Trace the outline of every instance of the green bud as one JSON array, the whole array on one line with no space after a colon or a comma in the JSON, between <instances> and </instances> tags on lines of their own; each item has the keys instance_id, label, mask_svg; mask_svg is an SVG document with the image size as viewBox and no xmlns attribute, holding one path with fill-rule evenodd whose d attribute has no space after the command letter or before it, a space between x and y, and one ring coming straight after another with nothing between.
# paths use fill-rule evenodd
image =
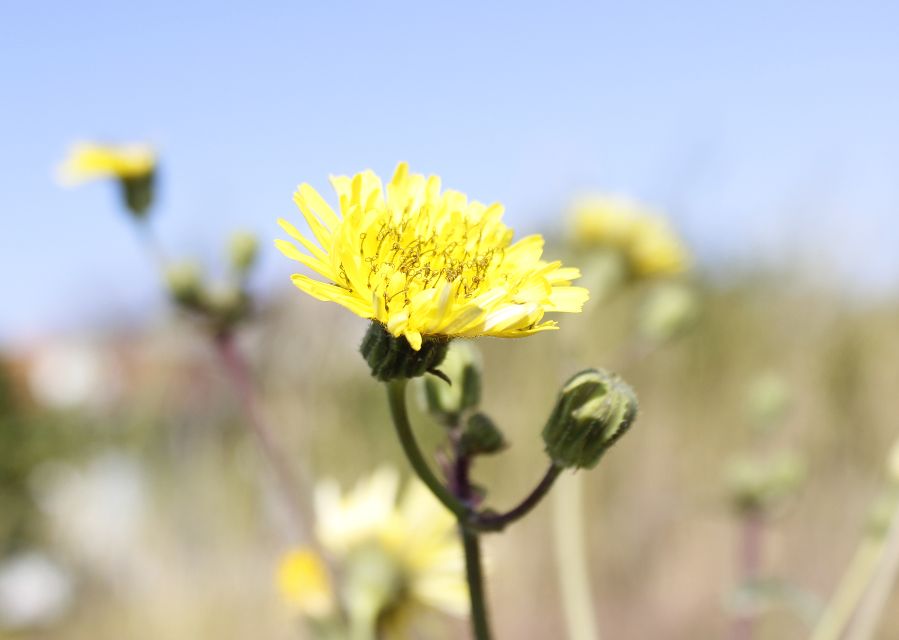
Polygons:
<instances>
[{"instance_id":1,"label":"green bud","mask_svg":"<svg viewBox=\"0 0 899 640\"><path fill-rule=\"evenodd\" d=\"M639 330L647 337L660 342L671 339L686 330L690 325L694 323L698 314L696 295L687 285L674 283L659 283L648 295L639 312L638 325Z\"/></svg>"},{"instance_id":2,"label":"green bud","mask_svg":"<svg viewBox=\"0 0 899 640\"><path fill-rule=\"evenodd\" d=\"M548 455L557 463L568 468L593 468L605 452L625 433L637 416L638 405L635 393L620 377L602 370L590 369L577 374L569 380L561 390L554 409L543 431L543 437Z\"/></svg>"},{"instance_id":3,"label":"green bud","mask_svg":"<svg viewBox=\"0 0 899 640\"><path fill-rule=\"evenodd\" d=\"M800 457L790 452L784 452L769 459L760 459L748 457L738 458L731 462L727 471L727 478L732 501L738 510L755 510L772 507L779 501L791 495L801 484L805 476L805 465Z\"/></svg>"},{"instance_id":4,"label":"green bud","mask_svg":"<svg viewBox=\"0 0 899 640\"><path fill-rule=\"evenodd\" d=\"M137 220L145 217L153 201L154 196L155 176L155 170L148 173L136 176L121 178L120 182L122 189L122 194L127 207Z\"/></svg>"},{"instance_id":5,"label":"green bud","mask_svg":"<svg viewBox=\"0 0 899 640\"><path fill-rule=\"evenodd\" d=\"M463 412L476 408L480 402L481 388L481 359L477 349L467 340L456 340L450 344L446 356L440 366L440 371L450 380L451 384L435 376L426 376L421 378L419 386L422 410L427 412L439 422L447 426L457 425Z\"/></svg>"},{"instance_id":6,"label":"green bud","mask_svg":"<svg viewBox=\"0 0 899 640\"><path fill-rule=\"evenodd\" d=\"M869 510L867 521L867 531L868 535L874 538L883 538L886 534L892 522L897 506L897 497L894 491L890 491L882 494L874 501Z\"/></svg>"},{"instance_id":7,"label":"green bud","mask_svg":"<svg viewBox=\"0 0 899 640\"><path fill-rule=\"evenodd\" d=\"M399 379L407 379L420 376L440 365L446 355L450 339L446 337L434 338L425 335L419 351L415 351L404 336L396 337L389 333L381 323L372 321L360 347L360 352L368 363L374 377L383 382Z\"/></svg>"},{"instance_id":8,"label":"green bud","mask_svg":"<svg viewBox=\"0 0 899 640\"><path fill-rule=\"evenodd\" d=\"M747 409L753 424L759 429L768 429L774 426L785 414L789 407L790 401L790 392L789 387L783 377L775 373L768 373L757 377L750 385L747 392Z\"/></svg>"},{"instance_id":9,"label":"green bud","mask_svg":"<svg viewBox=\"0 0 899 640\"><path fill-rule=\"evenodd\" d=\"M250 298L243 289L235 285L222 283L211 288L204 297L205 309L210 315L212 320L219 329L227 329L246 317L250 311Z\"/></svg>"},{"instance_id":10,"label":"green bud","mask_svg":"<svg viewBox=\"0 0 899 640\"><path fill-rule=\"evenodd\" d=\"M203 306L204 286L201 272L199 267L195 262L186 261L169 266L166 270L165 278L168 289L172 297L180 306L192 310L198 310Z\"/></svg>"},{"instance_id":11,"label":"green bud","mask_svg":"<svg viewBox=\"0 0 899 640\"><path fill-rule=\"evenodd\" d=\"M242 275L247 273L254 266L258 253L258 239L256 235L252 233L244 231L239 231L232 234L229 240L228 247L228 253L231 264L235 270Z\"/></svg>"},{"instance_id":12,"label":"green bud","mask_svg":"<svg viewBox=\"0 0 899 640\"><path fill-rule=\"evenodd\" d=\"M461 435L460 447L464 455L476 455L493 454L505 449L507 445L503 434L486 414L476 413L468 419L465 432Z\"/></svg>"}]
</instances>

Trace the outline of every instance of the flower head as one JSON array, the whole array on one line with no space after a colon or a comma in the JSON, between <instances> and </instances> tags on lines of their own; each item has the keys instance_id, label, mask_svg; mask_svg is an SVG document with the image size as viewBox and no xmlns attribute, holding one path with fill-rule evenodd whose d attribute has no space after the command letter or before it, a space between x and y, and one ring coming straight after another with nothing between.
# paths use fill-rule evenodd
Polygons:
<instances>
[{"instance_id":1,"label":"flower head","mask_svg":"<svg viewBox=\"0 0 899 640\"><path fill-rule=\"evenodd\" d=\"M294 285L316 298L337 302L360 316L380 322L395 338L403 334L415 351L419 350L424 336L476 336L521 337L557 327L554 321L539 323L546 311L579 312L588 296L586 289L570 286L570 281L580 276L579 270L541 261L543 239L537 234L512 244L513 232L500 221L504 208L497 203L487 207L454 190L441 193L439 177L410 174L406 163L400 164L386 189L370 170L351 177L331 177L331 182L338 194L340 214L336 213L310 185L302 184L294 196L314 236L315 243L281 219L282 228L310 253L302 253L291 243L277 239L276 244L285 255L304 264L328 280L327 284L303 275L293 275Z\"/></svg>"},{"instance_id":2,"label":"flower head","mask_svg":"<svg viewBox=\"0 0 899 640\"><path fill-rule=\"evenodd\" d=\"M144 178L155 170L156 162L156 153L151 146L143 144L109 145L85 142L72 145L68 156L58 169L58 180L65 185L74 185L97 179L118 179L123 180Z\"/></svg>"},{"instance_id":3,"label":"flower head","mask_svg":"<svg viewBox=\"0 0 899 640\"><path fill-rule=\"evenodd\" d=\"M407 624L414 613L424 605L453 615L462 616L468 612L468 593L464 573L464 562L454 517L437 501L423 484L417 481L410 482L397 505L399 478L394 468L382 467L369 478L359 482L353 491L342 495L336 482L321 483L316 491L317 537L323 548L332 554L346 567L347 584L343 589L350 618L371 616L388 631L396 632ZM372 576L376 576L378 584L372 585Z\"/></svg>"},{"instance_id":4,"label":"flower head","mask_svg":"<svg viewBox=\"0 0 899 640\"><path fill-rule=\"evenodd\" d=\"M685 271L690 261L687 250L677 237L664 217L636 202L626 198L615 196L594 196L583 200L574 207L573 218L573 236L579 244L587 246L607 246L622 252L631 272L636 276L675 274Z\"/></svg>"},{"instance_id":5,"label":"flower head","mask_svg":"<svg viewBox=\"0 0 899 640\"><path fill-rule=\"evenodd\" d=\"M335 605L330 576L324 563L316 551L306 548L300 548L292 551L282 559L278 572L278 585L283 596L290 604L309 618L316 619L327 617L333 613Z\"/></svg>"},{"instance_id":6,"label":"flower head","mask_svg":"<svg viewBox=\"0 0 899 640\"><path fill-rule=\"evenodd\" d=\"M146 144L106 145L82 142L74 145L65 161L58 167L57 176L60 183L64 185L75 185L92 180L105 179L115 179L119 183L125 205L134 217L139 220L145 218L153 202L156 164L156 154L153 148Z\"/></svg>"}]
</instances>

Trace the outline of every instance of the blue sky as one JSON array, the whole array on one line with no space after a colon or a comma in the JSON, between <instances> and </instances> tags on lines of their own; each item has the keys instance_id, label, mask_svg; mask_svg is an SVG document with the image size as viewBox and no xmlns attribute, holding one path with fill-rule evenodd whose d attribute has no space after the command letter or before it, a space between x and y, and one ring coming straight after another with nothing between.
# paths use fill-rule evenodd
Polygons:
<instances>
[{"instance_id":1,"label":"blue sky","mask_svg":"<svg viewBox=\"0 0 899 640\"><path fill-rule=\"evenodd\" d=\"M100 322L137 320L160 303L158 286L108 183L63 190L52 181L52 169L74 139L151 140L163 151L157 229L169 252L206 254L211 261L230 228L257 230L267 248L258 282L271 291L294 269L270 249L278 217L298 218L291 197L297 183L307 181L325 191L328 173L352 173L369 167L386 176L400 159L477 199L507 205L506 222L523 231L552 228L572 195L594 189L625 192L668 210L707 268L730 261L798 253L849 282L890 289L899 276L899 3L815 2L424 3L132 2L0 3L0 210L0 270L6 295L0 313L0 342Z\"/></svg>"}]
</instances>

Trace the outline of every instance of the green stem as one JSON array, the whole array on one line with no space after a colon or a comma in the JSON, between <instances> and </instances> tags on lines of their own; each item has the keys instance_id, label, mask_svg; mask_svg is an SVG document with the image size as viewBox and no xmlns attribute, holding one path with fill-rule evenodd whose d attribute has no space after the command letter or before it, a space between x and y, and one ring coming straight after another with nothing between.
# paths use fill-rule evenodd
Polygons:
<instances>
[{"instance_id":1,"label":"green stem","mask_svg":"<svg viewBox=\"0 0 899 640\"><path fill-rule=\"evenodd\" d=\"M470 592L472 624L476 640L491 640L488 626L484 593L478 533L472 526L473 513L470 508L450 492L433 471L421 451L413 434L407 412L405 398L407 380L403 379L387 382L388 398L392 416L400 442L409 461L418 476L432 492L458 519L465 553L467 578Z\"/></svg>"},{"instance_id":2,"label":"green stem","mask_svg":"<svg viewBox=\"0 0 899 640\"><path fill-rule=\"evenodd\" d=\"M860 544L836 592L816 625L811 640L838 640L851 619L871 580L879 564L883 549L883 538L867 535Z\"/></svg>"},{"instance_id":3,"label":"green stem","mask_svg":"<svg viewBox=\"0 0 899 640\"><path fill-rule=\"evenodd\" d=\"M387 382L388 399L392 417L400 442L409 461L417 475L438 499L463 523L467 523L470 516L469 509L456 498L436 475L424 457L413 434L406 407L405 392L408 380L400 379Z\"/></svg>"},{"instance_id":4,"label":"green stem","mask_svg":"<svg viewBox=\"0 0 899 640\"><path fill-rule=\"evenodd\" d=\"M488 625L480 555L479 536L478 532L467 529L460 520L460 529L463 537L468 585L470 591L472 624L476 640L490 640L491 636Z\"/></svg>"},{"instance_id":5,"label":"green stem","mask_svg":"<svg viewBox=\"0 0 899 640\"><path fill-rule=\"evenodd\" d=\"M899 508L894 513L888 530L883 540L881 552L877 567L871 578L864 596L860 602L850 625L846 631L845 638L849 640L871 640L875 635L880 624L899 571Z\"/></svg>"},{"instance_id":6,"label":"green stem","mask_svg":"<svg viewBox=\"0 0 899 640\"><path fill-rule=\"evenodd\" d=\"M559 480L560 490L553 495L554 537L562 606L569 640L601 640L594 610L585 535L582 494L583 474L569 473Z\"/></svg>"},{"instance_id":7,"label":"green stem","mask_svg":"<svg viewBox=\"0 0 899 640\"><path fill-rule=\"evenodd\" d=\"M304 499L305 494L298 489L299 485L287 460L282 456L282 449L275 441L262 409L259 397L246 362L235 344L234 337L229 331L216 337L214 343L225 366L225 370L235 388L236 394L250 428L279 485L285 505L301 540L310 540L311 536L304 513L309 513L310 507ZM305 477L305 485L310 484Z\"/></svg>"},{"instance_id":8,"label":"green stem","mask_svg":"<svg viewBox=\"0 0 899 640\"><path fill-rule=\"evenodd\" d=\"M531 511L549 491L564 468L553 462L544 477L535 489L518 506L506 513L494 515L474 514L472 525L483 531L499 531L509 524L519 519Z\"/></svg>"}]
</instances>

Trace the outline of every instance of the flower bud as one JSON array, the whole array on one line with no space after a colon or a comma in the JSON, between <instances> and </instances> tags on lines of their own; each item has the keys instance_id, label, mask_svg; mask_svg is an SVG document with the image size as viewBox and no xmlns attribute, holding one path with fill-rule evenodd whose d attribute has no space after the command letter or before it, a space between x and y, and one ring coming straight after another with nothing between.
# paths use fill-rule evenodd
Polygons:
<instances>
[{"instance_id":1,"label":"flower bud","mask_svg":"<svg viewBox=\"0 0 899 640\"><path fill-rule=\"evenodd\" d=\"M461 435L460 447L462 452L465 456L492 454L499 452L507 446L504 436L487 415L479 412L474 414L468 419L465 432Z\"/></svg>"},{"instance_id":2,"label":"flower bud","mask_svg":"<svg viewBox=\"0 0 899 640\"><path fill-rule=\"evenodd\" d=\"M747 394L747 409L754 426L763 430L768 429L776 425L788 410L790 402L790 392L789 387L783 377L775 373L767 373L756 378L749 387Z\"/></svg>"},{"instance_id":3,"label":"flower bud","mask_svg":"<svg viewBox=\"0 0 899 640\"><path fill-rule=\"evenodd\" d=\"M773 506L779 501L793 493L801 484L805 476L805 462L798 456L790 452L784 452L768 460L745 457L738 458L731 462L727 472L727 478L732 501L738 510L756 510Z\"/></svg>"},{"instance_id":4,"label":"flower bud","mask_svg":"<svg viewBox=\"0 0 899 640\"><path fill-rule=\"evenodd\" d=\"M193 310L198 310L203 306L204 286L200 270L196 263L185 261L171 266L166 269L165 276L166 284L173 299L181 306Z\"/></svg>"},{"instance_id":5,"label":"flower bud","mask_svg":"<svg viewBox=\"0 0 899 640\"><path fill-rule=\"evenodd\" d=\"M659 342L663 342L677 336L695 322L697 315L697 303L695 294L687 285L671 283L659 283L650 293L640 309L638 324L640 331L649 338Z\"/></svg>"},{"instance_id":6,"label":"flower bud","mask_svg":"<svg viewBox=\"0 0 899 640\"><path fill-rule=\"evenodd\" d=\"M130 212L138 219L142 219L147 213L153 202L154 197L155 177L155 171L150 171L143 175L121 178L120 182L122 189L122 195L126 205Z\"/></svg>"},{"instance_id":7,"label":"flower bud","mask_svg":"<svg viewBox=\"0 0 899 640\"><path fill-rule=\"evenodd\" d=\"M593 468L602 456L626 431L637 416L638 406L635 393L620 377L602 370L590 369L578 373L568 381L562 389L552 413L543 431L543 437L548 455L557 463L568 468Z\"/></svg>"},{"instance_id":8,"label":"flower bud","mask_svg":"<svg viewBox=\"0 0 899 640\"><path fill-rule=\"evenodd\" d=\"M450 380L451 384L435 376L426 376L421 379L419 387L422 410L427 412L439 422L447 426L454 426L458 424L462 413L477 407L480 401L481 389L481 358L476 348L468 340L456 340L450 344L446 356L440 366L440 371Z\"/></svg>"},{"instance_id":9,"label":"flower bud","mask_svg":"<svg viewBox=\"0 0 899 640\"><path fill-rule=\"evenodd\" d=\"M869 509L867 520L866 533L871 537L877 539L882 539L887 533L893 520L897 505L897 497L894 491L889 491L879 495L872 504Z\"/></svg>"},{"instance_id":10,"label":"flower bud","mask_svg":"<svg viewBox=\"0 0 899 640\"><path fill-rule=\"evenodd\" d=\"M255 234L244 231L238 231L231 235L228 246L228 253L231 265L241 275L245 274L254 266L258 253L258 239Z\"/></svg>"},{"instance_id":11,"label":"flower bud","mask_svg":"<svg viewBox=\"0 0 899 640\"><path fill-rule=\"evenodd\" d=\"M425 336L420 349L415 351L404 336L394 337L380 322L372 321L360 347L360 352L368 363L374 377L383 382L399 379L407 379L421 376L441 364L445 357L449 346L449 338L432 338Z\"/></svg>"},{"instance_id":12,"label":"flower bud","mask_svg":"<svg viewBox=\"0 0 899 640\"><path fill-rule=\"evenodd\" d=\"M246 318L251 310L250 298L242 288L233 284L223 283L218 283L211 287L204 297L205 309L219 329L224 330Z\"/></svg>"}]
</instances>

